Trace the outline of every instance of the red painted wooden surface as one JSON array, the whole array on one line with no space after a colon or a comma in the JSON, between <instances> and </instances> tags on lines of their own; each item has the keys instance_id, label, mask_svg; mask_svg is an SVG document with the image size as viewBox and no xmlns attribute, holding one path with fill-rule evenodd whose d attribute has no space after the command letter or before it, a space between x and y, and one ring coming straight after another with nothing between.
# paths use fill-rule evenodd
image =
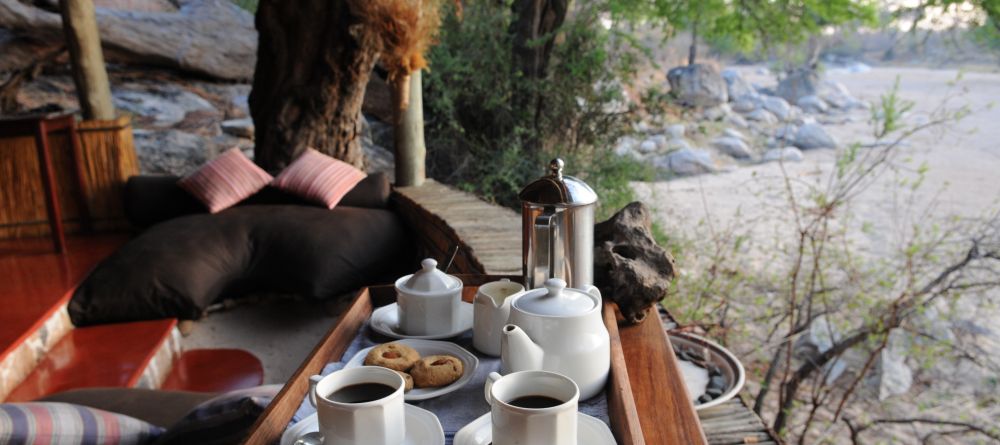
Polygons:
<instances>
[{"instance_id":1,"label":"red painted wooden surface","mask_svg":"<svg viewBox=\"0 0 1000 445\"><path fill-rule=\"evenodd\" d=\"M95 265L126 242L127 234L103 234L87 236L71 236L67 238L66 250L63 255L52 253L51 242L48 238L36 238L16 240L0 240L0 313L0 358L4 357L31 332L71 297L73 291Z\"/></svg>"},{"instance_id":2,"label":"red painted wooden surface","mask_svg":"<svg viewBox=\"0 0 1000 445\"><path fill-rule=\"evenodd\" d=\"M130 387L135 385L149 362L176 324L176 319L159 320L94 326L74 329L53 346L45 358L25 380L11 392L6 401L13 402L33 400L48 394L77 388L92 387Z\"/></svg>"},{"instance_id":3,"label":"red painted wooden surface","mask_svg":"<svg viewBox=\"0 0 1000 445\"><path fill-rule=\"evenodd\" d=\"M263 383L264 372L260 360L248 351L237 349L197 349L184 352L180 359L175 360L172 370L160 387L165 390L179 390L205 392L223 392L257 386Z\"/></svg>"}]
</instances>

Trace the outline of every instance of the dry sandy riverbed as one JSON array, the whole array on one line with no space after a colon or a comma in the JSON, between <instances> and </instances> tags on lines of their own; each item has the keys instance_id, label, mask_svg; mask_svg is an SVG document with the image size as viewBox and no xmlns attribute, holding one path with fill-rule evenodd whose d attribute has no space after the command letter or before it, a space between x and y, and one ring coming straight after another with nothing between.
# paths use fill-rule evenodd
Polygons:
<instances>
[{"instance_id":1,"label":"dry sandy riverbed","mask_svg":"<svg viewBox=\"0 0 1000 445\"><path fill-rule=\"evenodd\" d=\"M934 216L943 218L952 215L976 217L1000 204L1000 105L987 110L991 103L1000 100L1000 73L965 73L956 86L948 86L959 75L958 71L898 68L876 68L864 73L829 72L829 78L841 82L858 98L870 102L877 101L899 79L899 96L916 103L909 122L919 122L950 96L950 109L965 106L976 111L947 129L929 130L912 137L904 148L910 170L924 163L930 168L913 204L904 202L895 183L901 178L887 175L854 203L851 214L858 223L868 223L876 226L869 239L876 251L881 251L909 221L903 216L934 206L930 211ZM778 162L741 167L715 174L679 178L668 181L634 184L641 196L655 208L657 218L670 230L685 232L693 227L692 222L708 217L719 227L731 221L738 207L744 219L755 220L769 231L781 226L788 212L773 211L783 204L777 180L782 174ZM835 162L833 150L806 150L804 162L784 164L791 177L811 183L826 176ZM858 122L825 126L843 144L855 141L866 143L873 141L866 111L856 111L861 117ZM774 79L745 68L744 74L750 81L764 85L774 85Z\"/></svg>"}]
</instances>

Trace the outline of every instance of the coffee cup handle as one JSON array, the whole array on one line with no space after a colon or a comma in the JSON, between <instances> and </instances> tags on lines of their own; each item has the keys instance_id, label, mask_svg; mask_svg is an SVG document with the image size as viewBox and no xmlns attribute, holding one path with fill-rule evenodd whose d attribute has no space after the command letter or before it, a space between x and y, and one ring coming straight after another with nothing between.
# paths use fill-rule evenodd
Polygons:
<instances>
[{"instance_id":1,"label":"coffee cup handle","mask_svg":"<svg viewBox=\"0 0 1000 445\"><path fill-rule=\"evenodd\" d=\"M487 377L485 384L484 396L487 403L492 405L492 399L490 394L493 384L502 377L499 373L495 372L491 372Z\"/></svg>"},{"instance_id":2,"label":"coffee cup handle","mask_svg":"<svg viewBox=\"0 0 1000 445\"><path fill-rule=\"evenodd\" d=\"M323 376L318 375L314 375L309 378L309 387L308 398L311 404L314 408L317 406L316 395L316 389L317 385L323 378Z\"/></svg>"}]
</instances>

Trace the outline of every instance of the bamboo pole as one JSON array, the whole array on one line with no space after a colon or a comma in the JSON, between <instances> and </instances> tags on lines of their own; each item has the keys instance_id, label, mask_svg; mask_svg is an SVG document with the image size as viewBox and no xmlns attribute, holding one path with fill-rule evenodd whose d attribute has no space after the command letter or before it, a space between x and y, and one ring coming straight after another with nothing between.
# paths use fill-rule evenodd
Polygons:
<instances>
[{"instance_id":1,"label":"bamboo pole","mask_svg":"<svg viewBox=\"0 0 1000 445\"><path fill-rule=\"evenodd\" d=\"M423 130L422 83L420 70L415 70L408 77L402 79L394 84L392 89L393 95L395 122L394 140L395 150L395 183L396 187L415 186L422 185L426 177L425 170L426 149Z\"/></svg>"},{"instance_id":2,"label":"bamboo pole","mask_svg":"<svg viewBox=\"0 0 1000 445\"><path fill-rule=\"evenodd\" d=\"M112 102L109 83L101 46L99 33L96 21L93 0L60 0L60 6L64 31L69 51L73 74L81 109L84 119L113 120L115 113Z\"/></svg>"}]
</instances>

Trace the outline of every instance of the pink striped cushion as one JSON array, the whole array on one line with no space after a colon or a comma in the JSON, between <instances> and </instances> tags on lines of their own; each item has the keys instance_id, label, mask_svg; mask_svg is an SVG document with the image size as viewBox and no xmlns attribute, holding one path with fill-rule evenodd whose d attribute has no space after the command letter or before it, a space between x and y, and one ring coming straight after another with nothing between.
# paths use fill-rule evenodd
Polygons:
<instances>
[{"instance_id":1,"label":"pink striped cushion","mask_svg":"<svg viewBox=\"0 0 1000 445\"><path fill-rule=\"evenodd\" d=\"M308 147L298 158L275 178L273 186L311 201L317 202L331 209L356 185L368 175L351 165L333 158Z\"/></svg>"},{"instance_id":2,"label":"pink striped cushion","mask_svg":"<svg viewBox=\"0 0 1000 445\"><path fill-rule=\"evenodd\" d=\"M178 185L191 194L205 205L211 213L216 213L234 205L263 189L273 178L247 158L239 149L234 147L221 154L202 166L198 170L179 180Z\"/></svg>"},{"instance_id":3,"label":"pink striped cushion","mask_svg":"<svg viewBox=\"0 0 1000 445\"><path fill-rule=\"evenodd\" d=\"M148 443L163 433L163 429L138 419L115 413L73 404L49 402L20 403L0 404L0 444L51 444L84 445L115 444L126 445Z\"/></svg>"}]
</instances>

